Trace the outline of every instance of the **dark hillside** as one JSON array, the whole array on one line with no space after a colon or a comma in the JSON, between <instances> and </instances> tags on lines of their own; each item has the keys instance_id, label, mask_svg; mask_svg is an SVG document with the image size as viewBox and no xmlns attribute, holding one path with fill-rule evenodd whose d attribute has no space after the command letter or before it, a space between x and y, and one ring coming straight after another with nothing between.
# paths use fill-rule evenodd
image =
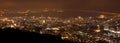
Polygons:
<instances>
[{"instance_id":1,"label":"dark hillside","mask_svg":"<svg viewBox=\"0 0 120 43\"><path fill-rule=\"evenodd\" d=\"M0 29L0 38L1 42L0 40L1 43L2 41L5 42L17 42L15 43L22 42L22 43L26 42L39 43L37 42L44 43L73 43L69 41L64 41L59 37L45 34L41 34L43 35L37 33L31 32L27 32L14 29L8 28L6 29L2 29L4 30Z\"/></svg>"}]
</instances>

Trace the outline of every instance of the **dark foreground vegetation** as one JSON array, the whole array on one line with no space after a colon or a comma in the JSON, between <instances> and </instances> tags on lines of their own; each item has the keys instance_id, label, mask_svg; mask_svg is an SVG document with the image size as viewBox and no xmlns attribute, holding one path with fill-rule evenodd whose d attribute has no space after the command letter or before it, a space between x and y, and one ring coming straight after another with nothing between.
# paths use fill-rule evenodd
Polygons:
<instances>
[{"instance_id":1,"label":"dark foreground vegetation","mask_svg":"<svg viewBox=\"0 0 120 43\"><path fill-rule=\"evenodd\" d=\"M40 34L32 32L27 31L23 31L15 29L9 28L5 28L7 29L0 29L0 43L14 43L12 42L17 43L78 43L76 42L69 41L67 40L62 40L59 36L55 36L46 34ZM102 41L98 41L98 43L106 43L108 42ZM86 42L82 42L80 43L84 43Z\"/></svg>"},{"instance_id":2,"label":"dark foreground vegetation","mask_svg":"<svg viewBox=\"0 0 120 43\"><path fill-rule=\"evenodd\" d=\"M40 43L38 42L43 43L72 43L74 42L66 41L62 40L61 38L56 36L45 34L40 34L32 32L25 31L21 31L16 29L7 28L5 29L0 29L0 43L3 42L3 43L7 42L11 43L9 42L15 42L16 43L21 42L22 43L26 42L29 43L27 42L34 43Z\"/></svg>"}]
</instances>

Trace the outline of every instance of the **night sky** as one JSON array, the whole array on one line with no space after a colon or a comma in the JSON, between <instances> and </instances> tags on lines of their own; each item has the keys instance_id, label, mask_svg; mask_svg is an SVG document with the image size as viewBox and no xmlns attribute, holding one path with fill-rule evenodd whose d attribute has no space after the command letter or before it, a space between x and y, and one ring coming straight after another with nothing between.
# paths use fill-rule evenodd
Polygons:
<instances>
[{"instance_id":1,"label":"night sky","mask_svg":"<svg viewBox=\"0 0 120 43\"><path fill-rule=\"evenodd\" d=\"M0 0L0 9L8 9L12 10L17 9L24 9L22 10L27 9L33 9L31 10L35 9L34 10L38 9L42 9L46 8L51 9L61 9L65 11L61 13L62 14L58 16L63 17L68 17L83 16L95 16L100 14L96 13L97 12L112 12L119 13L120 11L120 7L119 3L120 5L120 0L43 0L45 1L37 0ZM39 14L33 14L36 15L41 15ZM56 16L58 15L54 14L52 15L56 15Z\"/></svg>"}]
</instances>

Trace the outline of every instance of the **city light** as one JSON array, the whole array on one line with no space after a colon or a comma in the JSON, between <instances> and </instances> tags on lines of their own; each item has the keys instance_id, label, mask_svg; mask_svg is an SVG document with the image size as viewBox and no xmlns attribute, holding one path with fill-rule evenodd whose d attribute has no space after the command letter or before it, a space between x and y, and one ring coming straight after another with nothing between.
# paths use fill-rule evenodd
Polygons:
<instances>
[{"instance_id":1,"label":"city light","mask_svg":"<svg viewBox=\"0 0 120 43\"><path fill-rule=\"evenodd\" d=\"M95 30L95 32L100 32L102 30L97 29L99 30Z\"/></svg>"},{"instance_id":2,"label":"city light","mask_svg":"<svg viewBox=\"0 0 120 43\"><path fill-rule=\"evenodd\" d=\"M105 18L105 15L100 15L99 18Z\"/></svg>"},{"instance_id":3,"label":"city light","mask_svg":"<svg viewBox=\"0 0 120 43\"><path fill-rule=\"evenodd\" d=\"M15 26L14 25L10 25L11 28L15 28Z\"/></svg>"},{"instance_id":4,"label":"city light","mask_svg":"<svg viewBox=\"0 0 120 43\"><path fill-rule=\"evenodd\" d=\"M2 18L1 16L0 20L0 22L1 20L0 25L2 28L3 29L10 27L11 28L16 28L14 29L18 28L20 30L26 30L32 32L36 32L40 34L47 34L56 35L60 35L61 37L61 39L66 40L74 41L78 41L82 42L82 40L84 40L89 41L87 42L93 42L93 41L91 41L91 38L95 38L96 40L100 40L101 38L106 39L103 37L108 36L109 36L108 32L109 33L113 33L112 35L116 37L118 37L120 33L119 28L120 28L119 26L120 22L119 24L119 18L118 20L113 18L110 18L106 20L95 20L98 18L94 17L86 18L82 17L78 16L80 17L76 17L71 19L63 19L56 17L49 17L51 16L45 17L40 17L32 16L28 17L24 16L26 17L7 17L3 18L5 17ZM115 36L114 34L119 34ZM106 37L108 38L110 37ZM89 39L87 40L85 39ZM95 40L94 43L95 42L96 42Z\"/></svg>"},{"instance_id":5,"label":"city light","mask_svg":"<svg viewBox=\"0 0 120 43\"><path fill-rule=\"evenodd\" d=\"M106 42L111 43L120 43L120 6L120 2L115 0L88 0L90 1L82 0L59 0L55 1L51 0L32 0L0 0L0 30L2 30L10 28L9 30L12 29L19 30L23 32L23 31L33 33L31 32L36 33L40 35L41 34L47 34L56 36L60 38L63 40L71 41L75 43L102 43ZM36 35L35 38L31 37L33 39L38 39ZM39 40L34 40L37 41ZM18 32L17 34L19 34Z\"/></svg>"}]
</instances>

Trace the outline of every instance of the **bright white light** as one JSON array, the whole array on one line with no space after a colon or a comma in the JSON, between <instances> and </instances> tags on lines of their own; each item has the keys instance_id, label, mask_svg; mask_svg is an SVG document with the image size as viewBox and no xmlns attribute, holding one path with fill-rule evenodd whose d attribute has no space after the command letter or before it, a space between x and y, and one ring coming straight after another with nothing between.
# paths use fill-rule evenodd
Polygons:
<instances>
[{"instance_id":1,"label":"bright white light","mask_svg":"<svg viewBox=\"0 0 120 43\"><path fill-rule=\"evenodd\" d=\"M45 19L44 21L43 19L42 23L46 23Z\"/></svg>"},{"instance_id":2,"label":"bright white light","mask_svg":"<svg viewBox=\"0 0 120 43\"><path fill-rule=\"evenodd\" d=\"M115 31L113 30L108 30L111 32L115 33Z\"/></svg>"},{"instance_id":3,"label":"bright white light","mask_svg":"<svg viewBox=\"0 0 120 43\"><path fill-rule=\"evenodd\" d=\"M51 30L51 28L47 27L49 28L44 29L47 30Z\"/></svg>"},{"instance_id":4,"label":"bright white light","mask_svg":"<svg viewBox=\"0 0 120 43\"><path fill-rule=\"evenodd\" d=\"M120 31L118 31L115 33L120 33Z\"/></svg>"},{"instance_id":5,"label":"bright white light","mask_svg":"<svg viewBox=\"0 0 120 43\"><path fill-rule=\"evenodd\" d=\"M109 29L108 28L104 28L104 30L108 31Z\"/></svg>"},{"instance_id":6,"label":"bright white light","mask_svg":"<svg viewBox=\"0 0 120 43\"><path fill-rule=\"evenodd\" d=\"M59 28L52 28L52 30L59 30Z\"/></svg>"}]
</instances>

